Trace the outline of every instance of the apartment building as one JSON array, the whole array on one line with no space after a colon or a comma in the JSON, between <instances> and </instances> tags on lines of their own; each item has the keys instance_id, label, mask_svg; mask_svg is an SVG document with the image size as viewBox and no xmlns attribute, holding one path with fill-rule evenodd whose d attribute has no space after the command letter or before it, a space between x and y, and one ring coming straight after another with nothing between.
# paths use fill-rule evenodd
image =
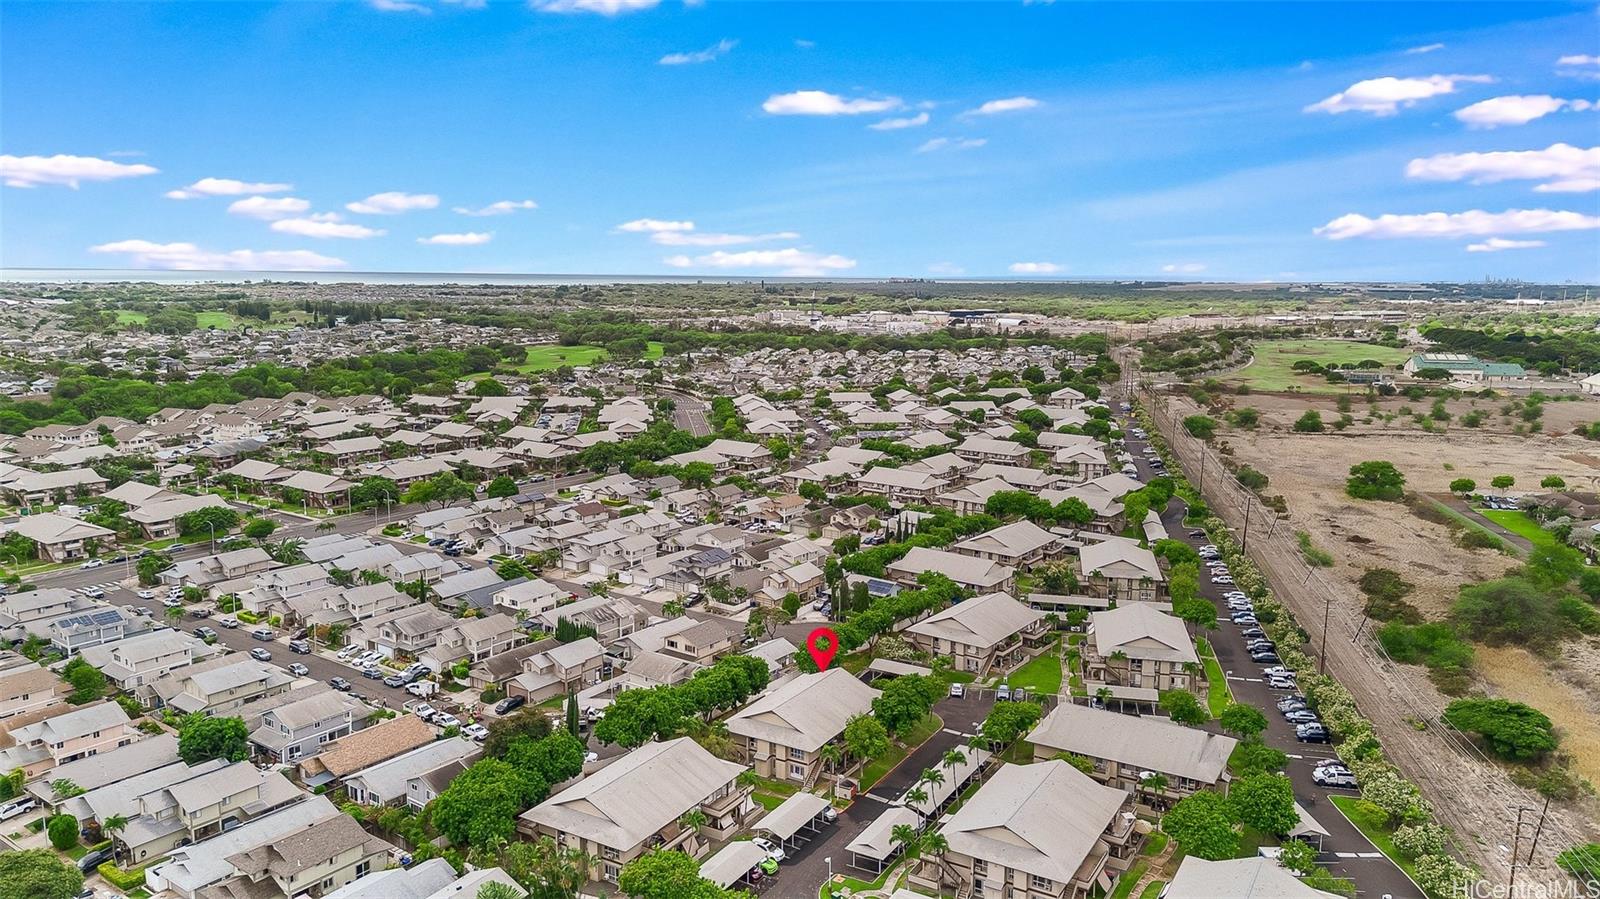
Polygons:
<instances>
[{"instance_id":1,"label":"apartment building","mask_svg":"<svg viewBox=\"0 0 1600 899\"><path fill-rule=\"evenodd\" d=\"M1225 788L1231 777L1226 764L1238 741L1234 738L1177 724L1167 719L1151 716L1132 716L1065 702L1053 709L1028 736L1036 761L1045 761L1065 752L1091 759L1095 767L1088 773L1099 783L1134 794L1143 810L1159 811L1204 787Z\"/></svg>"},{"instance_id":2,"label":"apartment building","mask_svg":"<svg viewBox=\"0 0 1600 899\"><path fill-rule=\"evenodd\" d=\"M822 748L842 735L846 722L855 715L869 712L878 692L840 667L825 671L801 675L785 681L726 719L727 731L743 741L741 758L763 777L811 785L822 770Z\"/></svg>"},{"instance_id":3,"label":"apartment building","mask_svg":"<svg viewBox=\"0 0 1600 899\"><path fill-rule=\"evenodd\" d=\"M954 670L973 673L982 680L994 673L1011 671L1048 647L1052 635L1045 625L1043 613L1030 608L1006 593L995 592L962 601L906 627L902 632L919 650L951 659Z\"/></svg>"}]
</instances>

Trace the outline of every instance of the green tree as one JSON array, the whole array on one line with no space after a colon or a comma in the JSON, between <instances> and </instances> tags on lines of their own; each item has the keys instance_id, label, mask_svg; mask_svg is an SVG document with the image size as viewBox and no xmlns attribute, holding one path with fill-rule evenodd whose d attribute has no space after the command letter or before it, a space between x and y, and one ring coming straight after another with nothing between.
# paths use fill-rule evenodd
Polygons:
<instances>
[{"instance_id":1,"label":"green tree","mask_svg":"<svg viewBox=\"0 0 1600 899\"><path fill-rule=\"evenodd\" d=\"M179 516L176 522L181 534L185 536L197 536L224 535L240 524L241 516L237 511L228 506L212 506L201 508Z\"/></svg>"},{"instance_id":2,"label":"green tree","mask_svg":"<svg viewBox=\"0 0 1600 899\"><path fill-rule=\"evenodd\" d=\"M926 717L933 705L942 694L939 682L921 675L907 675L891 679L872 703L873 714L891 734L900 735Z\"/></svg>"},{"instance_id":3,"label":"green tree","mask_svg":"<svg viewBox=\"0 0 1600 899\"><path fill-rule=\"evenodd\" d=\"M562 848L551 837L543 836L532 842L515 841L502 848L499 859L501 868L528 891L528 899L573 899L588 880L589 869L593 860L579 850Z\"/></svg>"},{"instance_id":4,"label":"green tree","mask_svg":"<svg viewBox=\"0 0 1600 899\"><path fill-rule=\"evenodd\" d=\"M1160 706L1175 723L1195 726L1206 723L1210 718L1208 711L1190 691L1179 688L1160 691L1158 695Z\"/></svg>"},{"instance_id":5,"label":"green tree","mask_svg":"<svg viewBox=\"0 0 1600 899\"><path fill-rule=\"evenodd\" d=\"M136 569L139 582L142 586L150 586L158 583L160 572L172 567L174 563L170 556L159 553L154 553L137 560Z\"/></svg>"},{"instance_id":6,"label":"green tree","mask_svg":"<svg viewBox=\"0 0 1600 899\"><path fill-rule=\"evenodd\" d=\"M1322 417L1319 411L1314 409L1309 409L1293 423L1293 430L1302 433L1317 433L1324 431L1324 425Z\"/></svg>"},{"instance_id":7,"label":"green tree","mask_svg":"<svg viewBox=\"0 0 1600 899\"><path fill-rule=\"evenodd\" d=\"M1563 490L1566 486L1566 482L1561 476L1555 475L1544 476L1540 483L1541 488L1557 490Z\"/></svg>"},{"instance_id":8,"label":"green tree","mask_svg":"<svg viewBox=\"0 0 1600 899\"><path fill-rule=\"evenodd\" d=\"M1556 864L1563 870L1584 884L1600 884L1600 843L1591 843L1573 846L1561 851L1556 858Z\"/></svg>"},{"instance_id":9,"label":"green tree","mask_svg":"<svg viewBox=\"0 0 1600 899\"><path fill-rule=\"evenodd\" d=\"M209 717L199 712L185 717L179 725L179 756L185 763L193 765L213 759L221 759L232 762L243 760L249 754L248 732L242 719L237 717Z\"/></svg>"},{"instance_id":10,"label":"green tree","mask_svg":"<svg viewBox=\"0 0 1600 899\"><path fill-rule=\"evenodd\" d=\"M475 899L523 899L524 890L509 885L498 881L490 881L482 884L477 891Z\"/></svg>"},{"instance_id":11,"label":"green tree","mask_svg":"<svg viewBox=\"0 0 1600 899\"><path fill-rule=\"evenodd\" d=\"M510 558L500 563L495 569L497 574L503 579L508 581L531 576L532 573L520 559Z\"/></svg>"},{"instance_id":12,"label":"green tree","mask_svg":"<svg viewBox=\"0 0 1600 899\"><path fill-rule=\"evenodd\" d=\"M1201 414L1186 416L1182 421L1185 430L1192 436L1202 440L1210 440L1214 435L1218 422L1209 416Z\"/></svg>"},{"instance_id":13,"label":"green tree","mask_svg":"<svg viewBox=\"0 0 1600 899\"><path fill-rule=\"evenodd\" d=\"M1443 715L1444 720L1456 729L1479 735L1494 753L1504 758L1522 761L1536 759L1555 749L1558 743L1552 723L1546 715L1527 705L1502 699L1457 699L1448 706Z\"/></svg>"},{"instance_id":14,"label":"green tree","mask_svg":"<svg viewBox=\"0 0 1600 899\"><path fill-rule=\"evenodd\" d=\"M488 848L515 838L517 815L544 797L550 785L534 772L521 771L501 759L483 758L454 778L429 807L433 826L458 846Z\"/></svg>"},{"instance_id":15,"label":"green tree","mask_svg":"<svg viewBox=\"0 0 1600 899\"><path fill-rule=\"evenodd\" d=\"M500 498L517 496L519 489L515 479L507 475L502 475L493 479L487 486L485 490L485 496L492 498Z\"/></svg>"},{"instance_id":16,"label":"green tree","mask_svg":"<svg viewBox=\"0 0 1600 899\"><path fill-rule=\"evenodd\" d=\"M1292 785L1288 777L1273 773L1258 773L1239 778L1229 789L1228 801L1237 819L1258 832L1280 836L1286 834L1298 824L1299 816L1295 809Z\"/></svg>"},{"instance_id":17,"label":"green tree","mask_svg":"<svg viewBox=\"0 0 1600 899\"><path fill-rule=\"evenodd\" d=\"M1515 477L1510 475L1497 475L1492 478L1490 483L1493 488L1503 492L1513 486L1516 481Z\"/></svg>"},{"instance_id":18,"label":"green tree","mask_svg":"<svg viewBox=\"0 0 1600 899\"><path fill-rule=\"evenodd\" d=\"M1246 741L1239 744L1230 758L1230 765L1240 777L1247 774L1281 770L1286 767L1288 760L1287 754L1280 750L1268 746L1258 741Z\"/></svg>"},{"instance_id":19,"label":"green tree","mask_svg":"<svg viewBox=\"0 0 1600 899\"><path fill-rule=\"evenodd\" d=\"M274 520L266 518L254 518L245 523L241 532L245 537L260 541L272 535L278 526Z\"/></svg>"},{"instance_id":20,"label":"green tree","mask_svg":"<svg viewBox=\"0 0 1600 899\"><path fill-rule=\"evenodd\" d=\"M103 673L84 660L81 656L76 656L61 670L62 677L74 688L67 701L75 705L81 705L101 698L105 694L107 681Z\"/></svg>"},{"instance_id":21,"label":"green tree","mask_svg":"<svg viewBox=\"0 0 1600 899\"><path fill-rule=\"evenodd\" d=\"M489 732L482 745L484 756L488 758L502 758L507 755L513 743L522 740L534 741L543 739L551 733L551 723L544 713L530 705L511 715L493 720L486 726Z\"/></svg>"},{"instance_id":22,"label":"green tree","mask_svg":"<svg viewBox=\"0 0 1600 899\"><path fill-rule=\"evenodd\" d=\"M58 814L50 817L47 822L46 829L48 837L52 846L59 851L64 851L77 845L79 841L79 826L76 818L69 814Z\"/></svg>"},{"instance_id":23,"label":"green tree","mask_svg":"<svg viewBox=\"0 0 1600 899\"><path fill-rule=\"evenodd\" d=\"M0 853L0 899L74 899L83 888L84 877L76 868L48 849L38 848ZM76 839L76 825L74 821L73 835Z\"/></svg>"},{"instance_id":24,"label":"green tree","mask_svg":"<svg viewBox=\"0 0 1600 899\"><path fill-rule=\"evenodd\" d=\"M1346 494L1354 498L1372 500L1400 500L1404 495L1405 476L1389 461L1366 461L1351 467L1346 485Z\"/></svg>"},{"instance_id":25,"label":"green tree","mask_svg":"<svg viewBox=\"0 0 1600 899\"><path fill-rule=\"evenodd\" d=\"M888 733L881 721L869 714L862 713L854 716L848 720L842 734L843 744L849 757L859 760L865 760L877 757L889 749L890 743Z\"/></svg>"},{"instance_id":26,"label":"green tree","mask_svg":"<svg viewBox=\"0 0 1600 899\"><path fill-rule=\"evenodd\" d=\"M1210 791L1199 791L1179 801L1161 819L1161 828L1177 841L1187 854L1209 860L1220 860L1234 857L1238 847L1238 836L1235 830L1233 813L1228 800L1221 795Z\"/></svg>"},{"instance_id":27,"label":"green tree","mask_svg":"<svg viewBox=\"0 0 1600 899\"><path fill-rule=\"evenodd\" d=\"M739 894L726 890L699 876L700 862L681 851L657 850L637 857L625 865L620 872L617 883L623 894L634 899L735 899Z\"/></svg>"},{"instance_id":28,"label":"green tree","mask_svg":"<svg viewBox=\"0 0 1600 899\"><path fill-rule=\"evenodd\" d=\"M1262 712L1252 706L1230 701L1219 716L1219 723L1224 731L1242 739L1257 738L1267 727L1267 721Z\"/></svg>"},{"instance_id":29,"label":"green tree","mask_svg":"<svg viewBox=\"0 0 1600 899\"><path fill-rule=\"evenodd\" d=\"M1010 745L1023 737L1038 721L1043 713L1040 704L1030 701L996 703L980 727L979 733L984 739L997 746Z\"/></svg>"},{"instance_id":30,"label":"green tree","mask_svg":"<svg viewBox=\"0 0 1600 899\"><path fill-rule=\"evenodd\" d=\"M1449 491L1454 494L1461 496L1465 496L1474 492L1477 486L1475 481L1470 478L1458 478L1452 480L1448 486Z\"/></svg>"}]
</instances>

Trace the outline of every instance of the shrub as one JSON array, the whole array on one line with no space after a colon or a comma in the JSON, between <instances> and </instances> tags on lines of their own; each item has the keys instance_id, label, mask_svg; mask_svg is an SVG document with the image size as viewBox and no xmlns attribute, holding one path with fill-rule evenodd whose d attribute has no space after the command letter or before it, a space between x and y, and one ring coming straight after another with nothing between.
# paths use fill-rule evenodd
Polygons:
<instances>
[{"instance_id":1,"label":"shrub","mask_svg":"<svg viewBox=\"0 0 1600 899\"><path fill-rule=\"evenodd\" d=\"M1443 715L1445 721L1459 730L1479 734L1496 755L1513 760L1528 760L1535 759L1556 748L1557 740L1551 720L1540 711L1524 704L1501 699L1457 699L1448 706Z\"/></svg>"},{"instance_id":2,"label":"shrub","mask_svg":"<svg viewBox=\"0 0 1600 899\"><path fill-rule=\"evenodd\" d=\"M58 814L49 818L46 827L47 832L51 845L58 850L64 851L78 844L79 840L79 830L76 818L69 814Z\"/></svg>"},{"instance_id":3,"label":"shrub","mask_svg":"<svg viewBox=\"0 0 1600 899\"><path fill-rule=\"evenodd\" d=\"M1442 896L1455 896L1466 895L1471 884L1477 875L1473 869L1443 853L1424 856L1416 860L1416 881L1429 895Z\"/></svg>"},{"instance_id":4,"label":"shrub","mask_svg":"<svg viewBox=\"0 0 1600 899\"><path fill-rule=\"evenodd\" d=\"M1403 825L1394 832L1392 839L1397 849L1407 856L1414 859L1424 855L1439 854L1443 852L1448 835L1447 829L1437 823L1423 822L1423 823Z\"/></svg>"},{"instance_id":5,"label":"shrub","mask_svg":"<svg viewBox=\"0 0 1600 899\"><path fill-rule=\"evenodd\" d=\"M145 870L143 866L125 870L118 867L112 862L101 863L97 870L99 874L106 880L121 891L128 892L143 887L145 883Z\"/></svg>"},{"instance_id":6,"label":"shrub","mask_svg":"<svg viewBox=\"0 0 1600 899\"><path fill-rule=\"evenodd\" d=\"M1320 412L1314 409L1306 411L1303 415L1294 422L1293 427L1294 432L1309 433L1318 433L1324 431L1324 424Z\"/></svg>"}]
</instances>

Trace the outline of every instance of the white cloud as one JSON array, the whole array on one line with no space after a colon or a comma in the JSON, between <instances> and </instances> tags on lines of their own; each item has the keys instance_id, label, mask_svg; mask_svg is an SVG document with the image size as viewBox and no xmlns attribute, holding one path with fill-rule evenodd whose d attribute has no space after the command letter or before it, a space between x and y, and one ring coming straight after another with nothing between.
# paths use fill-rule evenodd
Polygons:
<instances>
[{"instance_id":1,"label":"white cloud","mask_svg":"<svg viewBox=\"0 0 1600 899\"><path fill-rule=\"evenodd\" d=\"M816 48L816 41L805 39L795 39L793 43L796 48L804 50Z\"/></svg>"},{"instance_id":2,"label":"white cloud","mask_svg":"<svg viewBox=\"0 0 1600 899\"><path fill-rule=\"evenodd\" d=\"M1579 54L1561 56L1557 61L1557 66L1600 66L1600 55L1590 55Z\"/></svg>"},{"instance_id":3,"label":"white cloud","mask_svg":"<svg viewBox=\"0 0 1600 899\"><path fill-rule=\"evenodd\" d=\"M1166 264L1162 266L1162 272L1166 273L1193 274L1202 272L1208 267L1203 263L1191 263L1184 263Z\"/></svg>"},{"instance_id":4,"label":"white cloud","mask_svg":"<svg viewBox=\"0 0 1600 899\"><path fill-rule=\"evenodd\" d=\"M1513 240L1496 237L1492 237L1483 242L1470 244L1465 248L1469 252L1495 252L1516 249L1538 248L1546 245L1544 241L1534 240Z\"/></svg>"},{"instance_id":5,"label":"white cloud","mask_svg":"<svg viewBox=\"0 0 1600 899\"><path fill-rule=\"evenodd\" d=\"M921 112L914 116L907 117L889 118L870 124L868 128L881 131L898 130L923 126L929 122L930 118L928 112Z\"/></svg>"},{"instance_id":6,"label":"white cloud","mask_svg":"<svg viewBox=\"0 0 1600 899\"><path fill-rule=\"evenodd\" d=\"M778 270L779 274L791 276L822 276L830 272L849 270L856 266L856 260L836 254L822 254L796 248L767 250L747 250L733 253L718 251L698 256L675 255L664 259L665 264L680 268L696 267L717 269Z\"/></svg>"},{"instance_id":7,"label":"white cloud","mask_svg":"<svg viewBox=\"0 0 1600 899\"><path fill-rule=\"evenodd\" d=\"M991 115L1008 112L1025 110L1035 108L1042 104L1036 99L1025 96L1006 98L987 101L975 109L969 110L963 115Z\"/></svg>"},{"instance_id":8,"label":"white cloud","mask_svg":"<svg viewBox=\"0 0 1600 899\"><path fill-rule=\"evenodd\" d=\"M705 63L713 61L729 52L737 46L737 40L723 39L716 44L701 51L668 53L659 59L659 64L668 66Z\"/></svg>"},{"instance_id":9,"label":"white cloud","mask_svg":"<svg viewBox=\"0 0 1600 899\"><path fill-rule=\"evenodd\" d=\"M1429 44L1412 47L1404 51L1407 55L1418 55L1430 53L1444 48L1446 44L1440 43L1431 43Z\"/></svg>"},{"instance_id":10,"label":"white cloud","mask_svg":"<svg viewBox=\"0 0 1600 899\"><path fill-rule=\"evenodd\" d=\"M271 220L296 216L309 210L311 205L308 200L291 197L272 198L261 196L253 196L232 202L227 209L230 214L265 220Z\"/></svg>"},{"instance_id":11,"label":"white cloud","mask_svg":"<svg viewBox=\"0 0 1600 899\"><path fill-rule=\"evenodd\" d=\"M1009 265L1008 270L1015 274L1056 274L1065 270L1064 266L1051 262L1033 261L1031 262L1016 262Z\"/></svg>"},{"instance_id":12,"label":"white cloud","mask_svg":"<svg viewBox=\"0 0 1600 899\"><path fill-rule=\"evenodd\" d=\"M987 144L987 138L974 138L954 139L942 137L927 140L916 148L915 153L928 153L947 149L952 150L962 150L979 148Z\"/></svg>"},{"instance_id":13,"label":"white cloud","mask_svg":"<svg viewBox=\"0 0 1600 899\"><path fill-rule=\"evenodd\" d=\"M423 4L406 0L369 0L369 6L376 10L384 12L395 12L416 13L424 15L430 15L432 10Z\"/></svg>"},{"instance_id":14,"label":"white cloud","mask_svg":"<svg viewBox=\"0 0 1600 899\"><path fill-rule=\"evenodd\" d=\"M24 156L0 155L0 179L6 186L24 188L47 184L64 185L76 189L85 181L106 181L150 175L159 172L157 168L143 164L128 164L92 157L58 154L53 156Z\"/></svg>"},{"instance_id":15,"label":"white cloud","mask_svg":"<svg viewBox=\"0 0 1600 899\"><path fill-rule=\"evenodd\" d=\"M429 245L456 246L468 246L485 244L493 238L493 232L467 232L465 233L442 233L423 238L417 238L417 243Z\"/></svg>"},{"instance_id":16,"label":"white cloud","mask_svg":"<svg viewBox=\"0 0 1600 899\"><path fill-rule=\"evenodd\" d=\"M1494 80L1488 76L1474 75L1433 75L1419 78L1400 78L1389 76L1360 81L1345 90L1304 108L1305 112L1325 112L1333 114L1355 111L1381 116L1394 115L1401 107L1410 107L1420 100L1455 92L1459 83L1487 83Z\"/></svg>"},{"instance_id":17,"label":"white cloud","mask_svg":"<svg viewBox=\"0 0 1600 899\"><path fill-rule=\"evenodd\" d=\"M651 9L659 5L660 0L529 0L530 7L540 12L570 14L575 13L591 13L611 17L627 13Z\"/></svg>"},{"instance_id":18,"label":"white cloud","mask_svg":"<svg viewBox=\"0 0 1600 899\"><path fill-rule=\"evenodd\" d=\"M679 221L642 218L619 224L614 230L633 233L676 232L691 231L695 228L694 222L685 220Z\"/></svg>"},{"instance_id":19,"label":"white cloud","mask_svg":"<svg viewBox=\"0 0 1600 899\"><path fill-rule=\"evenodd\" d=\"M957 276L965 274L966 270L962 266L949 262L936 262L928 266L928 271L933 274L951 276Z\"/></svg>"},{"instance_id":20,"label":"white cloud","mask_svg":"<svg viewBox=\"0 0 1600 899\"><path fill-rule=\"evenodd\" d=\"M1575 111L1585 111L1595 108L1595 104L1585 100L1568 100L1547 95L1510 95L1484 100L1470 105L1456 111L1453 116L1470 127L1488 129L1502 126L1521 125L1558 111L1569 108Z\"/></svg>"},{"instance_id":21,"label":"white cloud","mask_svg":"<svg viewBox=\"0 0 1600 899\"><path fill-rule=\"evenodd\" d=\"M480 217L508 215L518 210L532 210L538 208L538 204L532 200L522 200L518 201L502 200L477 209L465 207L454 207L453 211L462 215Z\"/></svg>"},{"instance_id":22,"label":"white cloud","mask_svg":"<svg viewBox=\"0 0 1600 899\"><path fill-rule=\"evenodd\" d=\"M183 188L170 190L163 195L169 199L182 200L212 197L278 193L291 190L293 185L285 183L257 182L248 182L232 179L207 177L199 180Z\"/></svg>"},{"instance_id":23,"label":"white cloud","mask_svg":"<svg viewBox=\"0 0 1600 899\"><path fill-rule=\"evenodd\" d=\"M771 115L806 115L821 116L852 115L884 112L899 109L904 105L898 97L887 97L878 99L860 98L848 99L835 94L817 90L802 90L784 94L771 95L763 104L762 109Z\"/></svg>"},{"instance_id":24,"label":"white cloud","mask_svg":"<svg viewBox=\"0 0 1600 899\"><path fill-rule=\"evenodd\" d=\"M651 241L659 245L670 246L693 246L698 247L729 246L778 240L792 240L801 236L795 232L780 232L765 234L749 235L707 232L703 233L667 230L651 233Z\"/></svg>"},{"instance_id":25,"label":"white cloud","mask_svg":"<svg viewBox=\"0 0 1600 899\"><path fill-rule=\"evenodd\" d=\"M1558 142L1543 150L1448 153L1410 160L1405 171L1407 177L1435 181L1469 181L1473 184L1490 184L1510 180L1540 180L1545 182L1534 187L1537 192L1582 192L1600 187L1600 146L1585 149Z\"/></svg>"},{"instance_id":26,"label":"white cloud","mask_svg":"<svg viewBox=\"0 0 1600 899\"><path fill-rule=\"evenodd\" d=\"M306 271L343 268L348 264L343 260L306 250L260 251L246 249L227 251L204 250L194 244L183 242L162 244L144 240L130 239L89 247L91 253L127 255L136 267L182 270L273 270Z\"/></svg>"},{"instance_id":27,"label":"white cloud","mask_svg":"<svg viewBox=\"0 0 1600 899\"><path fill-rule=\"evenodd\" d=\"M374 229L358 224L340 222L336 215L324 214L310 217L281 219L271 223L270 227L273 231L323 239L365 239L382 236L388 232L381 229Z\"/></svg>"},{"instance_id":28,"label":"white cloud","mask_svg":"<svg viewBox=\"0 0 1600 899\"><path fill-rule=\"evenodd\" d=\"M1476 209L1458 213L1386 214L1373 218L1358 214L1349 214L1335 219L1313 232L1333 240L1356 238L1390 239L1395 238L1447 238L1480 237L1493 235L1600 229L1600 217L1576 212L1544 209L1514 209L1496 213Z\"/></svg>"},{"instance_id":29,"label":"white cloud","mask_svg":"<svg viewBox=\"0 0 1600 899\"><path fill-rule=\"evenodd\" d=\"M349 211L364 214L396 214L419 209L432 209L438 206L439 200L438 195L428 194L409 194L397 191L391 191L371 195L363 200L347 203L346 207Z\"/></svg>"}]
</instances>

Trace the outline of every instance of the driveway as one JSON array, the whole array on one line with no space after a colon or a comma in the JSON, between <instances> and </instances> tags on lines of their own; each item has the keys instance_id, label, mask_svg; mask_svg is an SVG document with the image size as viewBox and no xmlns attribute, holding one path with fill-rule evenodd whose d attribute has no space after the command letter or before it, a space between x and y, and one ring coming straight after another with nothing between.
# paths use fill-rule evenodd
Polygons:
<instances>
[{"instance_id":1,"label":"driveway","mask_svg":"<svg viewBox=\"0 0 1600 899\"><path fill-rule=\"evenodd\" d=\"M1311 780L1314 767L1321 761L1338 757L1330 745L1298 743L1293 727L1279 713L1274 703L1288 693L1267 689L1260 666L1250 660L1239 628L1219 612L1217 627L1202 634L1211 643L1235 700L1261 709L1269 724L1263 738L1266 745L1284 751L1290 759L1287 768L1297 802L1329 833L1318 860L1335 875L1353 880L1362 896L1391 896L1395 899L1422 899L1422 893L1408 877L1382 854L1339 811L1329 799L1334 796L1356 796L1358 791L1320 787ZM1182 520L1186 509L1176 500L1163 513L1163 523L1172 537L1195 547L1208 543L1206 537L1191 538ZM1127 449L1135 458L1144 482L1157 474L1142 457L1146 442L1127 435ZM1202 575L1201 594L1220 609L1225 606L1221 595L1234 588L1215 585ZM1118 417L1133 425L1131 418L1119 412Z\"/></svg>"},{"instance_id":2,"label":"driveway","mask_svg":"<svg viewBox=\"0 0 1600 899\"><path fill-rule=\"evenodd\" d=\"M845 847L916 782L924 770L938 767L945 753L953 748L966 746L992 707L993 699L977 699L970 691L965 699L946 698L935 705L934 712L945 722L942 727L840 815L838 821L800 849L790 853L776 882L763 895L781 899L811 899L829 877L830 863L832 872L867 880L876 877L872 872L851 868Z\"/></svg>"}]
</instances>

